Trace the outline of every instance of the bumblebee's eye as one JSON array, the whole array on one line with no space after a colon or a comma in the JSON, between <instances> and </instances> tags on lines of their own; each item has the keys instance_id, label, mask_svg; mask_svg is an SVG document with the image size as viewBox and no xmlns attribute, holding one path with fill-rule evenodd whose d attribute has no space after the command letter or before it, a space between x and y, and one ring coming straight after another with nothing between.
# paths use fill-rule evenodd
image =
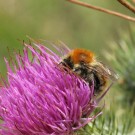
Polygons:
<instances>
[{"instance_id":1,"label":"bumblebee's eye","mask_svg":"<svg viewBox=\"0 0 135 135\"><path fill-rule=\"evenodd\" d=\"M72 57L70 57L63 59L63 61L59 64L63 64L62 65L71 69L73 69L73 65L74 66L72 61L71 58Z\"/></svg>"}]
</instances>

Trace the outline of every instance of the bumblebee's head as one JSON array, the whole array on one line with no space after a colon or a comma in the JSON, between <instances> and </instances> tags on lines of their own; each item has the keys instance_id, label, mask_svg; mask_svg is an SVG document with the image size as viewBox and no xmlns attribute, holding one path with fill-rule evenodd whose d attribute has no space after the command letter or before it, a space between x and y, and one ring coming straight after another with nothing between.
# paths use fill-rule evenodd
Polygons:
<instances>
[{"instance_id":1,"label":"bumblebee's head","mask_svg":"<svg viewBox=\"0 0 135 135\"><path fill-rule=\"evenodd\" d=\"M71 54L71 58L74 64L79 64L83 63L87 64L93 62L94 58L94 53L88 50L82 49L76 49L72 51Z\"/></svg>"},{"instance_id":2,"label":"bumblebee's head","mask_svg":"<svg viewBox=\"0 0 135 135\"><path fill-rule=\"evenodd\" d=\"M60 63L67 67L67 66L71 69L72 69L77 66L80 65L84 64L88 64L94 61L94 53L88 50L82 49L74 49L76 50L72 50L68 55L64 57Z\"/></svg>"}]
</instances>

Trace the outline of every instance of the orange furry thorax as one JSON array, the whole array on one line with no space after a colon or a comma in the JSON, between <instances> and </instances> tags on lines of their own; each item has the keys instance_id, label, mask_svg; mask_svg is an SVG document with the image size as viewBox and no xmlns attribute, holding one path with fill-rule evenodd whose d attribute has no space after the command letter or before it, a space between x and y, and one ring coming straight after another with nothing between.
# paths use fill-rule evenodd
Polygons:
<instances>
[{"instance_id":1,"label":"orange furry thorax","mask_svg":"<svg viewBox=\"0 0 135 135\"><path fill-rule=\"evenodd\" d=\"M76 49L71 52L71 57L75 65L76 64L77 64L81 62L88 63L89 63L93 62L94 54L94 53L88 50L82 49Z\"/></svg>"}]
</instances>

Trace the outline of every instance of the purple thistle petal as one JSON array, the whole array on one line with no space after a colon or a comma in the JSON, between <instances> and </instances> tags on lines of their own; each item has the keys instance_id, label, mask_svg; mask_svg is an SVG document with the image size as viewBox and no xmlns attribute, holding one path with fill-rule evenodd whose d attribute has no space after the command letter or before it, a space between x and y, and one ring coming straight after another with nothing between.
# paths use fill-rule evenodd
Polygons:
<instances>
[{"instance_id":1,"label":"purple thistle petal","mask_svg":"<svg viewBox=\"0 0 135 135\"><path fill-rule=\"evenodd\" d=\"M43 45L34 43L35 46L33 47L27 44L26 44L23 52L23 56L16 54L16 60L18 65L13 64L13 70L11 69L7 60L5 59L6 64L8 72L7 71L8 83L1 88L0 95L0 117L2 118L3 122L1 126L0 134L5 135L45 135L49 134L56 135L61 135L72 134L76 130L84 126L89 122L96 118L100 113L95 116L89 117L90 115L97 106L96 100L93 100L94 87L87 84L84 80L77 76L73 73L69 72L63 70L59 65L60 56L56 54ZM65 52L70 50L68 47L65 47ZM31 54L31 59L28 54L28 49Z\"/></svg>"}]
</instances>

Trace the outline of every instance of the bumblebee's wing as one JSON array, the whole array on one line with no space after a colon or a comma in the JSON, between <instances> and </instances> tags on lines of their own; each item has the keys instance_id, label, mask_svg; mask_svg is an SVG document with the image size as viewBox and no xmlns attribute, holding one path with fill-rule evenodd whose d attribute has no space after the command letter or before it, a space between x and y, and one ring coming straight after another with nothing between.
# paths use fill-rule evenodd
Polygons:
<instances>
[{"instance_id":1,"label":"bumblebee's wing","mask_svg":"<svg viewBox=\"0 0 135 135\"><path fill-rule=\"evenodd\" d=\"M98 62L94 65L89 65L88 68L92 71L94 71L106 77L111 79L112 81L116 81L118 78L118 74L115 73L112 69L108 67L104 64L100 62Z\"/></svg>"},{"instance_id":2,"label":"bumblebee's wing","mask_svg":"<svg viewBox=\"0 0 135 135\"><path fill-rule=\"evenodd\" d=\"M115 81L119 78L118 74L113 71L112 69L101 62L100 63L106 73L107 74L108 74L110 78L114 81Z\"/></svg>"}]
</instances>

